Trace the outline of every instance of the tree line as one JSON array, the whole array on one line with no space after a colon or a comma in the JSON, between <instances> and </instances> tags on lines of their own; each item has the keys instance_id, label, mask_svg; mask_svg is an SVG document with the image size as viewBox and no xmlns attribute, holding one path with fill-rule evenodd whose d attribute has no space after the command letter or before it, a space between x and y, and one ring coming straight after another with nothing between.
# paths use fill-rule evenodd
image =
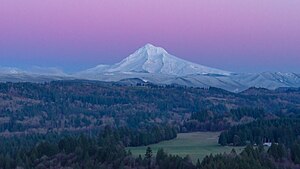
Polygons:
<instances>
[{"instance_id":1,"label":"tree line","mask_svg":"<svg viewBox=\"0 0 300 169\"><path fill-rule=\"evenodd\" d=\"M256 121L246 124L239 125L231 127L230 129L221 133L219 139L219 144L223 145L243 146L249 144L255 145L253 144L259 145L265 143L280 143L289 146L293 144L295 140L299 139L300 133L300 119L296 119L294 118L290 119L282 118L283 119L264 120L260 120Z\"/></svg>"}]
</instances>

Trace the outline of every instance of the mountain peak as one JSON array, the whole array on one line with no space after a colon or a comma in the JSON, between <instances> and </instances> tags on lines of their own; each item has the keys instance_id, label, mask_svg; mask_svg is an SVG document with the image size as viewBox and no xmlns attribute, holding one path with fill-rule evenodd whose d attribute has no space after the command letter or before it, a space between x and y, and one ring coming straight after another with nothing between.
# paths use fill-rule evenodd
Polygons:
<instances>
[{"instance_id":1,"label":"mountain peak","mask_svg":"<svg viewBox=\"0 0 300 169\"><path fill-rule=\"evenodd\" d=\"M148 43L143 46L146 48L156 48L156 46L152 45L154 44Z\"/></svg>"},{"instance_id":2,"label":"mountain peak","mask_svg":"<svg viewBox=\"0 0 300 169\"><path fill-rule=\"evenodd\" d=\"M136 51L138 52L136 53L144 53L150 55L154 55L165 54L169 53L166 50L161 47L158 47L153 45L149 43L148 43L142 47Z\"/></svg>"}]
</instances>

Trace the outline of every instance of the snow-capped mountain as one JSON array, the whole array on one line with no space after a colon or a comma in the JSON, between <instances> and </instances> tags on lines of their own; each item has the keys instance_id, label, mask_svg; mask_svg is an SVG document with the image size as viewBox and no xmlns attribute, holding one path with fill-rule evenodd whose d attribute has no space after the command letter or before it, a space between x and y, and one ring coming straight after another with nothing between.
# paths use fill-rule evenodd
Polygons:
<instances>
[{"instance_id":1,"label":"snow-capped mountain","mask_svg":"<svg viewBox=\"0 0 300 169\"><path fill-rule=\"evenodd\" d=\"M271 89L275 89L279 87L300 87L300 75L293 73L268 72L258 73L233 73L226 71L208 67L197 64L181 59L170 54L165 49L148 44L139 49L129 56L120 62L113 65L99 65L93 68L77 73L74 75L78 78L106 81L120 81L129 83L130 81L132 83L140 81L136 79L146 82L149 82L157 84L174 84L199 87L218 87L229 91L238 92L246 89L250 87L261 87Z\"/></svg>"},{"instance_id":2,"label":"snow-capped mountain","mask_svg":"<svg viewBox=\"0 0 300 169\"><path fill-rule=\"evenodd\" d=\"M108 65L100 65L94 68L89 69L76 75L82 75L86 76L87 74L91 75L92 72L97 74L102 73L143 73L160 74L178 76L183 76L195 74L200 74L204 75L211 74L226 75L230 75L230 72L212 68L193 63L176 57L168 53L167 51L160 47L156 47L150 44L146 44L146 45L142 47L126 58L120 62L110 66Z\"/></svg>"}]
</instances>

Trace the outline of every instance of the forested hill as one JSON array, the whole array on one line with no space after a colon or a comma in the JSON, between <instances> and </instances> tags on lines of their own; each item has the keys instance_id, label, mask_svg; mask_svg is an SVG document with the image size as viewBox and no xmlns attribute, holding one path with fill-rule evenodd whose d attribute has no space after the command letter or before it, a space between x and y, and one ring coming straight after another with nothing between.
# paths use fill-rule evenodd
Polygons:
<instances>
[{"instance_id":1,"label":"forested hill","mask_svg":"<svg viewBox=\"0 0 300 169\"><path fill-rule=\"evenodd\" d=\"M257 88L251 88L241 93L233 93L215 88L204 89L200 88L192 88L177 86L160 86L148 84L128 85L123 85L116 83L109 83L89 81L55 81L53 82L40 84L36 83L0 83L0 135L5 136L20 135L34 133L42 133L66 131L83 131L96 129L108 126L119 128L135 129L142 132L154 128L169 128L177 131L222 130L236 124L245 123L258 119L269 119L276 118L280 116L296 116L300 114L300 89L287 89L269 90Z\"/></svg>"},{"instance_id":2,"label":"forested hill","mask_svg":"<svg viewBox=\"0 0 300 169\"><path fill-rule=\"evenodd\" d=\"M147 145L176 137L177 132L210 131L229 129L223 145L231 144L234 137L245 138L236 134L235 131L242 133L247 130L240 126L255 126L262 121L273 121L277 119L296 119L300 114L300 89L292 89L284 88L272 91L258 88L251 88L241 93L233 93L215 88L204 89L200 88L191 88L179 86L160 86L149 84L125 85L118 83L108 83L89 81L55 81L47 83L0 83L0 168L10 169L19 166L26 168L48 168L53 167L92 168L149 168L171 169L176 168L196 169L203 168L245 168L245 166L256 166L256 168L276 168L272 160L275 159L282 164L281 159L289 159L290 164L297 166L299 162L299 146L298 142L293 143L293 151L289 148L285 150L286 154L279 157L276 152L282 147L273 147L269 153L260 149L248 148L239 155L234 153L226 155L208 156L202 163L192 164L189 158L169 155L160 150L155 160L149 149L144 157L134 158L131 153L125 151L124 146L132 146ZM244 145L250 138L240 139L239 145ZM268 126L264 126L264 131L270 131ZM297 125L295 130L299 131Z\"/></svg>"}]
</instances>

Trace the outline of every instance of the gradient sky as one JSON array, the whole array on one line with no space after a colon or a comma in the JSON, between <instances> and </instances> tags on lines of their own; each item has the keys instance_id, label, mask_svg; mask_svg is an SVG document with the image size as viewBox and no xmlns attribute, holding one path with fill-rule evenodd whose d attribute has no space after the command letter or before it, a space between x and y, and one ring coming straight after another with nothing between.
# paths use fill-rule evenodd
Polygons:
<instances>
[{"instance_id":1,"label":"gradient sky","mask_svg":"<svg viewBox=\"0 0 300 169\"><path fill-rule=\"evenodd\" d=\"M109 64L117 62L126 57L144 44L149 43L163 47L170 53L181 58L201 64L222 69L239 72L281 71L300 72L300 0L294 0L0 0L0 66L7 66L25 68L37 66L57 67L70 72L92 67L98 64Z\"/></svg>"}]
</instances>

